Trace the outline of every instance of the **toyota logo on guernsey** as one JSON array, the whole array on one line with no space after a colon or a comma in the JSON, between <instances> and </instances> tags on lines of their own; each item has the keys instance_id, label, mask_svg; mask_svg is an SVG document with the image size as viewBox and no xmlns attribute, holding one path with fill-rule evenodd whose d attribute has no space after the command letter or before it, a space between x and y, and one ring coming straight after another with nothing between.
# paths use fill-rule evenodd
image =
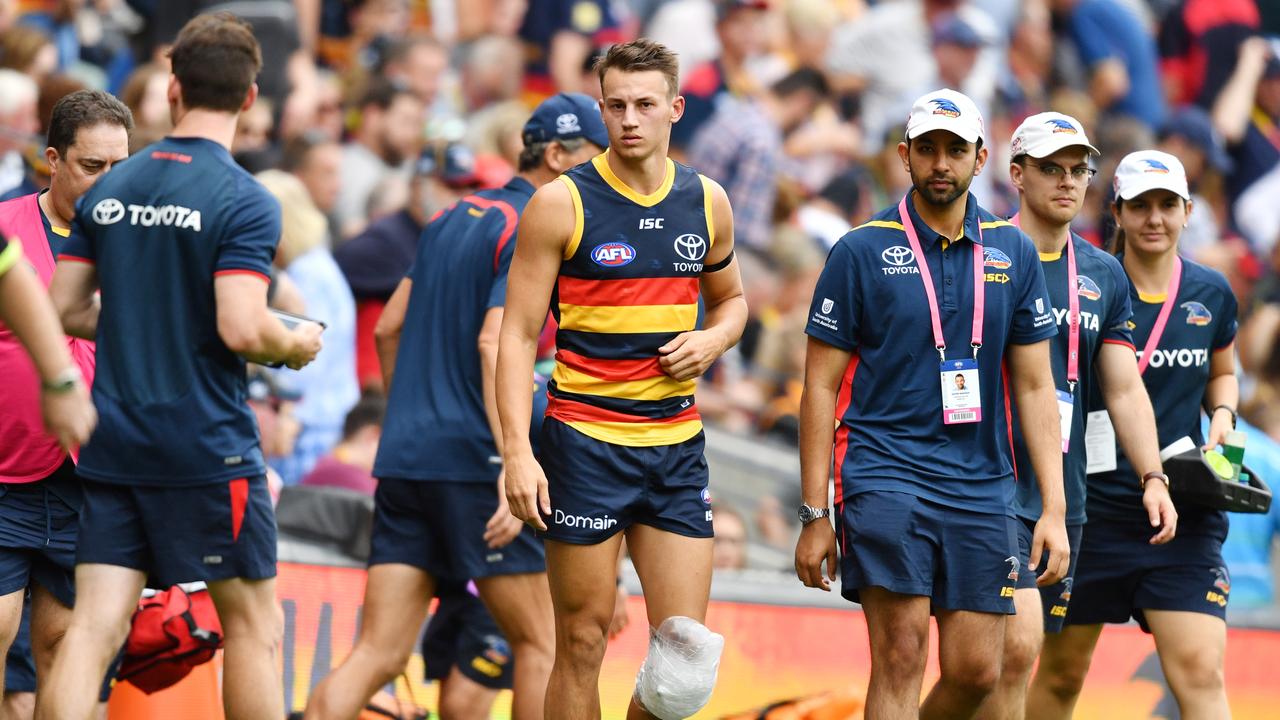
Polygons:
<instances>
[{"instance_id":1,"label":"toyota logo on guernsey","mask_svg":"<svg viewBox=\"0 0 1280 720\"><path fill-rule=\"evenodd\" d=\"M95 222L100 225L110 225L120 221L124 216L125 212L125 208L122 202L114 198L107 198L98 202L94 207L92 211L92 217Z\"/></svg>"},{"instance_id":2,"label":"toyota logo on guernsey","mask_svg":"<svg viewBox=\"0 0 1280 720\"><path fill-rule=\"evenodd\" d=\"M592 252L591 257L596 264L606 267L622 267L632 262L636 256L636 250L630 245L623 242L611 242L597 246Z\"/></svg>"},{"instance_id":3,"label":"toyota logo on guernsey","mask_svg":"<svg viewBox=\"0 0 1280 720\"><path fill-rule=\"evenodd\" d=\"M674 249L677 255L689 262L673 262L674 269L679 272L701 272L703 267L702 261L707 251L707 243L701 236L694 234L684 234L677 237L674 241Z\"/></svg>"},{"instance_id":4,"label":"toyota logo on guernsey","mask_svg":"<svg viewBox=\"0 0 1280 720\"><path fill-rule=\"evenodd\" d=\"M887 265L881 268L884 275L919 274L919 270L914 264L914 252L909 248L898 244L887 248L881 252L881 258Z\"/></svg>"}]
</instances>

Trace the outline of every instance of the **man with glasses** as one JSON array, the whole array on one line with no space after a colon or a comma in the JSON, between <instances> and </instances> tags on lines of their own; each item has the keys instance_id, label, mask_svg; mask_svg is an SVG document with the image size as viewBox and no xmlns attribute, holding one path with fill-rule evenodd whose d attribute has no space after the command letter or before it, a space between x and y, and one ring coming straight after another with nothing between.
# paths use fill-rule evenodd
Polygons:
<instances>
[{"instance_id":1,"label":"man with glasses","mask_svg":"<svg viewBox=\"0 0 1280 720\"><path fill-rule=\"evenodd\" d=\"M1096 376L1122 445L1141 473L1161 469L1153 411L1138 372L1129 321L1132 314L1126 278L1119 261L1071 232L1070 224L1080 210L1094 172L1089 158L1098 155L1077 119L1050 111L1029 117L1017 128L1012 139L1010 177L1021 198L1020 212L1010 220L1031 238L1038 250L1058 333L1052 340L1051 363L1060 409L1067 527L1072 557L1067 575L1058 582L1039 587L1035 573L1019 572L1014 593L1015 615L1005 624L1005 646L1000 681L977 715L984 718L1022 718L1027 705L1035 706L1036 685L1028 698L1027 684L1046 632L1059 633L1067 613L1085 513L1085 421L1106 422L1105 411L1085 417ZM1015 466L1019 474L1012 511L1017 517L1019 567L1028 566L1034 524L1040 516L1042 503L1020 424L1013 422ZM1165 483L1147 482L1143 502L1156 532L1153 543L1167 542L1173 536L1176 514Z\"/></svg>"}]
</instances>

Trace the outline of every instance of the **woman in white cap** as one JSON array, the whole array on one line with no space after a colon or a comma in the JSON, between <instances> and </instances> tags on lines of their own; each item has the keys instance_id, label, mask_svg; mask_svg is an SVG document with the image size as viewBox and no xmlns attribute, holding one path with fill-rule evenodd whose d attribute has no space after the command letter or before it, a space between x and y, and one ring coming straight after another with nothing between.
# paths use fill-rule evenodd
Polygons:
<instances>
[{"instance_id":1,"label":"woman in white cap","mask_svg":"<svg viewBox=\"0 0 1280 720\"><path fill-rule=\"evenodd\" d=\"M1146 482L1169 482L1162 472L1148 472L1139 483L1129 461L1111 439L1098 444L1107 452L1097 453L1092 443L1087 493L1088 516L1064 632L1047 638L1040 670L1059 707L1038 709L1039 717L1070 717L1103 623L1125 623L1132 617L1154 637L1164 673L1184 719L1229 717L1223 674L1226 637L1225 611L1231 583L1220 551L1228 528L1225 512L1174 501L1179 516L1176 537L1165 545L1152 544L1152 523L1139 500ZM1193 208L1184 169L1177 157L1157 151L1139 151L1125 157L1116 170L1114 212L1118 227L1113 246L1128 276L1133 309L1132 329L1141 373L1156 415L1160 448L1187 436L1204 447L1217 446L1234 424L1239 394L1233 356L1238 304L1222 274L1178 256L1178 240ZM1211 421L1207 443L1201 432L1200 409L1208 409ZM1091 412L1089 435L1111 424Z\"/></svg>"}]
</instances>

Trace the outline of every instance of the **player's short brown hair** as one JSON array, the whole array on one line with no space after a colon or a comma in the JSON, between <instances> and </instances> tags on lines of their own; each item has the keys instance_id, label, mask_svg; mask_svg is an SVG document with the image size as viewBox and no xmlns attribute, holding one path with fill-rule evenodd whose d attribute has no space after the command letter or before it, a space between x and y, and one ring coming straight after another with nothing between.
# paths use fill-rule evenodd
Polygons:
<instances>
[{"instance_id":1,"label":"player's short brown hair","mask_svg":"<svg viewBox=\"0 0 1280 720\"><path fill-rule=\"evenodd\" d=\"M594 67L602 86L606 72L611 69L629 72L658 71L664 75L669 89L668 97L675 97L679 87L679 64L675 53L662 44L646 38L641 38L636 40L611 46L605 54L597 59Z\"/></svg>"},{"instance_id":2,"label":"player's short brown hair","mask_svg":"<svg viewBox=\"0 0 1280 720\"><path fill-rule=\"evenodd\" d=\"M183 103L188 108L199 108L227 112L239 111L262 66L261 50L249 24L228 12L218 12L198 16L189 21L179 33L170 51L172 70L180 83Z\"/></svg>"}]
</instances>

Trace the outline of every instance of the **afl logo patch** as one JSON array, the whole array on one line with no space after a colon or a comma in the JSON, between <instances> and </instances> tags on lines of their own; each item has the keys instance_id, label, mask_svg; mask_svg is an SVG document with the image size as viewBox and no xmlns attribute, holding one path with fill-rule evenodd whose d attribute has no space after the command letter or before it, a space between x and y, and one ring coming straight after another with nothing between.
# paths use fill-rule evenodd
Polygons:
<instances>
[{"instance_id":1,"label":"afl logo patch","mask_svg":"<svg viewBox=\"0 0 1280 720\"><path fill-rule=\"evenodd\" d=\"M597 246L592 252L591 257L596 264L606 267L621 267L630 263L636 258L636 250L630 245L623 242L611 242Z\"/></svg>"},{"instance_id":2,"label":"afl logo patch","mask_svg":"<svg viewBox=\"0 0 1280 720\"><path fill-rule=\"evenodd\" d=\"M122 220L125 213L125 208L120 200L113 198L107 198L98 202L94 207L92 211L92 217L95 222L101 225L110 225Z\"/></svg>"},{"instance_id":3,"label":"afl logo patch","mask_svg":"<svg viewBox=\"0 0 1280 720\"><path fill-rule=\"evenodd\" d=\"M1193 301L1182 303L1181 307L1186 310L1188 314L1186 320L1187 324L1198 326L1207 326L1212 320L1212 314L1203 304Z\"/></svg>"},{"instance_id":4,"label":"afl logo patch","mask_svg":"<svg viewBox=\"0 0 1280 720\"><path fill-rule=\"evenodd\" d=\"M1077 285L1078 295L1089 300L1099 300L1101 296L1101 290L1097 283L1087 276L1079 275L1077 278Z\"/></svg>"},{"instance_id":5,"label":"afl logo patch","mask_svg":"<svg viewBox=\"0 0 1280 720\"><path fill-rule=\"evenodd\" d=\"M998 249L994 248L984 248L984 266L999 269L1009 269L1012 265L1012 261L1005 253Z\"/></svg>"},{"instance_id":6,"label":"afl logo patch","mask_svg":"<svg viewBox=\"0 0 1280 720\"><path fill-rule=\"evenodd\" d=\"M705 255L707 248L706 242L701 236L694 234L684 234L676 238L674 242L674 248L677 254L682 258L690 262L700 262Z\"/></svg>"}]
</instances>

